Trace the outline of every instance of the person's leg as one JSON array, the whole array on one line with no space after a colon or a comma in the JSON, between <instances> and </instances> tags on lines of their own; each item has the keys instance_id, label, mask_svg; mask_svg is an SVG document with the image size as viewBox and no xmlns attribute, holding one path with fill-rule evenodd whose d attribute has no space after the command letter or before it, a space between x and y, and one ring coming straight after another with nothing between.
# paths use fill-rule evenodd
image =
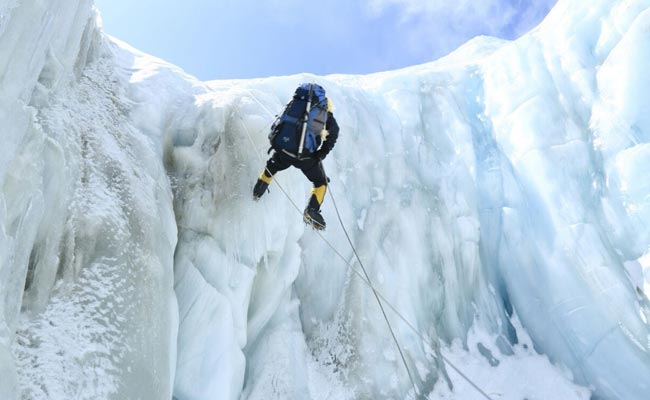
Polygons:
<instances>
[{"instance_id":1,"label":"person's leg","mask_svg":"<svg viewBox=\"0 0 650 400\"><path fill-rule=\"evenodd\" d=\"M285 169L291 165L290 160L287 160L285 156L278 152L274 152L271 158L267 162L264 170L263 170L258 178L253 190L253 195L255 199L259 199L266 191L272 180L272 178L276 173Z\"/></svg>"},{"instance_id":2,"label":"person's leg","mask_svg":"<svg viewBox=\"0 0 650 400\"><path fill-rule=\"evenodd\" d=\"M323 202L327 187L327 178L322 164L320 161L315 163L306 165L300 168L303 173L313 185L310 198L308 205L311 209L319 210L321 205Z\"/></svg>"},{"instance_id":3,"label":"person's leg","mask_svg":"<svg viewBox=\"0 0 650 400\"><path fill-rule=\"evenodd\" d=\"M320 213L320 208L324 200L327 188L327 177L321 162L320 161L310 165L305 165L300 168L304 175L312 182L313 186L311 193L305 212L305 219L309 222L315 222L323 228L325 227L325 222Z\"/></svg>"}]
</instances>

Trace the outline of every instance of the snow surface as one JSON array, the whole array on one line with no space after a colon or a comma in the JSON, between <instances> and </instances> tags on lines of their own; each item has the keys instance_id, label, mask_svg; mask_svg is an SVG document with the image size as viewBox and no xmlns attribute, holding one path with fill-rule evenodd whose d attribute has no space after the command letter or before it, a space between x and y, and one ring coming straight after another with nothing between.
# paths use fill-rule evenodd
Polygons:
<instances>
[{"instance_id":1,"label":"snow surface","mask_svg":"<svg viewBox=\"0 0 650 400\"><path fill-rule=\"evenodd\" d=\"M0 398L5 399L333 399L414 399L410 381L371 291L363 282L329 195L322 210L329 227L322 237L302 225L300 212L310 185L295 169L282 172L260 202L251 202L251 189L266 156L268 127L300 82L317 81L329 91L342 132L338 144L325 163L338 209L374 285L391 306L386 310L423 399L481 399L481 394L456 372L455 366L493 399L646 399L650 383L650 303L643 293L650 283L650 188L646 171L650 156L650 112L646 92L650 51L650 0L572 2L561 0L538 28L514 42L480 36L437 62L368 76L293 76L262 79L200 82L177 68L102 33L91 1L0 1L0 112L5 138L0 154Z\"/></svg>"}]
</instances>

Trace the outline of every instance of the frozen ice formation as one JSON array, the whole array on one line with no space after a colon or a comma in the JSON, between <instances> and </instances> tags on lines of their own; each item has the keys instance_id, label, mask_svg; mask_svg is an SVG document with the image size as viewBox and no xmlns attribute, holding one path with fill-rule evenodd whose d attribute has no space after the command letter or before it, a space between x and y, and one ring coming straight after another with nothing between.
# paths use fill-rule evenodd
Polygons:
<instances>
[{"instance_id":1,"label":"frozen ice formation","mask_svg":"<svg viewBox=\"0 0 650 400\"><path fill-rule=\"evenodd\" d=\"M650 233L650 108L648 99L650 52L650 0L559 2L540 26L514 42L479 36L440 60L411 68L363 76L306 74L261 79L200 82L172 65L138 51L102 32L92 1L0 1L0 115L4 138L0 156L0 399L400 399L415 398L410 381L371 291L354 272L359 269L328 195L322 210L329 227L322 237L304 226L300 215L310 184L296 170L283 171L260 202L252 202L251 189L266 157L268 127L299 83L314 80L328 89L342 133L326 164L333 199L376 288L402 316L387 312L422 398L483 398L447 362L451 362L493 398L645 399L650 388L648 280Z\"/></svg>"}]
</instances>

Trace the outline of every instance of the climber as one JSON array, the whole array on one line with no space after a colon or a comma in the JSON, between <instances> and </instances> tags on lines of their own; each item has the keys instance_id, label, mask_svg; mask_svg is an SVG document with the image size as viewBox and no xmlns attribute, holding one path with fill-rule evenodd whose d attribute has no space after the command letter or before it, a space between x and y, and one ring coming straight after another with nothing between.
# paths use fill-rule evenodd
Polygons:
<instances>
[{"instance_id":1,"label":"climber","mask_svg":"<svg viewBox=\"0 0 650 400\"><path fill-rule=\"evenodd\" d=\"M326 225L320 211L326 191L328 180L323 167L322 162L334 146L338 137L339 127L334 117L332 104L321 86L311 83L301 85L296 89L292 99L287 105L282 113L272 125L269 137L273 153L259 177L253 189L253 196L256 201L265 193L275 173L291 166L298 167L313 185L308 203L303 214L303 220L315 229L322 230Z\"/></svg>"}]
</instances>

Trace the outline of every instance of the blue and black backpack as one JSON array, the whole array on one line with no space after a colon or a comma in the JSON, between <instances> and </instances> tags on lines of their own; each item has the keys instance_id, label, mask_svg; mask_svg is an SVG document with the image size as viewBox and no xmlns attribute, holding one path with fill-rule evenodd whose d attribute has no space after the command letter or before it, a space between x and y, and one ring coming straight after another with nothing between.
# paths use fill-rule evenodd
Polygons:
<instances>
[{"instance_id":1,"label":"blue and black backpack","mask_svg":"<svg viewBox=\"0 0 650 400\"><path fill-rule=\"evenodd\" d=\"M316 84L305 83L300 85L296 90L292 99L287 105L282 113L273 124L269 136L271 147L277 151L281 151L295 157L311 156L319 147L321 143L321 132L324 128L327 120L328 102L324 88ZM304 130L304 141L301 148L301 140Z\"/></svg>"}]
</instances>

